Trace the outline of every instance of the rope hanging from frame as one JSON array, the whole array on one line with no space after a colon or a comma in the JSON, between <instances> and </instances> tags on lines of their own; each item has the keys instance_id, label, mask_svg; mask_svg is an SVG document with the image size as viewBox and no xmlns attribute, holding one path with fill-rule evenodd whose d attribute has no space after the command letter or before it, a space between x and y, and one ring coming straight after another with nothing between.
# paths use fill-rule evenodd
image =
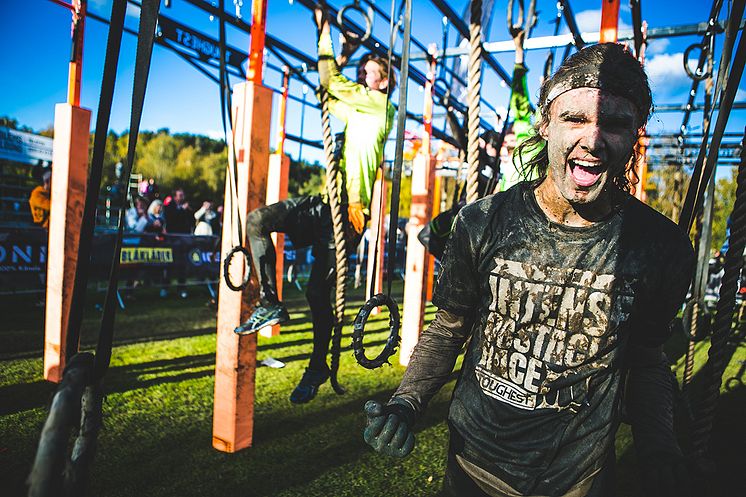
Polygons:
<instances>
[{"instance_id":1,"label":"rope hanging from frame","mask_svg":"<svg viewBox=\"0 0 746 497\"><path fill-rule=\"evenodd\" d=\"M479 135L480 113L481 78L482 44L482 28L481 24L482 10L482 0L472 0L470 14L470 42L468 74L468 131L467 158L468 166L466 188L467 186L467 202L471 203L477 200L479 196L478 187L479 163Z\"/></svg>"}]
</instances>

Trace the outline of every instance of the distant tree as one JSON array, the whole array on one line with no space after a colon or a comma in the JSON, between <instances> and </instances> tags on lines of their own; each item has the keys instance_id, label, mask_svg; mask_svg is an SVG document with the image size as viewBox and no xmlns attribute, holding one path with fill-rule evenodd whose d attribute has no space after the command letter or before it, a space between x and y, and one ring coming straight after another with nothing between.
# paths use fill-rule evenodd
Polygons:
<instances>
[{"instance_id":1,"label":"distant tree","mask_svg":"<svg viewBox=\"0 0 746 497\"><path fill-rule=\"evenodd\" d=\"M712 230L712 247L713 251L720 249L725 239L726 223L732 211L735 199L737 168L732 168L730 177L724 177L719 179L716 184L715 204L714 206Z\"/></svg>"}]
</instances>

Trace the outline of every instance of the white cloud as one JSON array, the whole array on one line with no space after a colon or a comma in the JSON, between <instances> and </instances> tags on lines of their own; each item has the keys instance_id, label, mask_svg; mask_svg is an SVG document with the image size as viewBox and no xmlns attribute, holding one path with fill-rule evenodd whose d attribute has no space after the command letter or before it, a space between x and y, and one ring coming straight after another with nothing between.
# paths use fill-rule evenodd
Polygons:
<instances>
[{"instance_id":1,"label":"white cloud","mask_svg":"<svg viewBox=\"0 0 746 497\"><path fill-rule=\"evenodd\" d=\"M126 15L138 19L140 18L140 8L134 5L135 4L128 3L127 6L126 11Z\"/></svg>"},{"instance_id":2,"label":"white cloud","mask_svg":"<svg viewBox=\"0 0 746 497\"><path fill-rule=\"evenodd\" d=\"M645 65L653 91L660 94L667 95L673 94L690 81L684 70L683 63L683 52L669 54L658 54L648 60Z\"/></svg>"},{"instance_id":3,"label":"white cloud","mask_svg":"<svg viewBox=\"0 0 746 497\"><path fill-rule=\"evenodd\" d=\"M666 53L666 49L667 50L670 44L670 40L666 38L656 38L648 41L645 51L647 57L654 55Z\"/></svg>"},{"instance_id":4,"label":"white cloud","mask_svg":"<svg viewBox=\"0 0 746 497\"><path fill-rule=\"evenodd\" d=\"M739 88L737 91L735 99L736 102L741 102L745 100L746 100L746 90Z\"/></svg>"}]
</instances>

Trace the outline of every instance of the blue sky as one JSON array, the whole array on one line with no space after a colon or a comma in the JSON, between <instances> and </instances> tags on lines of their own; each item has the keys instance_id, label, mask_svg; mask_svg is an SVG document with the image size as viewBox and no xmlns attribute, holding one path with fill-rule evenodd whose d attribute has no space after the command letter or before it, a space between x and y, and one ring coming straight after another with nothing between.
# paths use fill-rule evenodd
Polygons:
<instances>
[{"instance_id":1,"label":"blue sky","mask_svg":"<svg viewBox=\"0 0 746 497\"><path fill-rule=\"evenodd\" d=\"M0 59L5 70L0 82L0 115L8 115L33 128L43 128L53 123L54 105L65 100L70 42L70 13L49 0L5 1L3 15L0 19L0 35L4 47ZM173 132L193 132L217 137L222 136L217 86L168 49L156 45L141 129L169 128ZM687 46L700 40L699 35L650 41L647 54L647 66L657 104L684 103L690 84L682 66L682 53ZM267 32L307 54L315 54L315 33L309 10L291 0L269 0ZM108 26L92 19L87 19L81 104L96 111ZM642 3L643 17L651 28L705 22L711 3L700 0L682 0L675 2L648 1ZM127 130L136 38L124 34L111 126L117 132ZM414 0L413 36L425 44L442 42L441 15L428 0ZM173 7L161 13L216 38L219 25L205 13L182 0L172 0ZM598 31L601 1L571 0L580 31ZM484 68L483 97L497 107L507 105L508 93L493 72ZM556 4L554 0L537 0L540 20L532 36L552 35ZM532 97L538 93L539 77L548 51L539 50L528 52L529 88ZM495 13L487 41L508 40L504 17L507 0L495 0ZM673 132L681 124L681 114L653 115L648 128L651 133ZM319 140L318 112L308 109L303 133L308 139ZM300 135L300 104L291 101L288 110L288 132ZM421 113L422 89L412 82L409 87L408 108L416 113ZM248 35L228 27L228 43L243 49L248 49ZM110 12L110 0L89 0L89 11L106 18ZM746 123L745 111L734 111L727 129L740 132ZM379 17L374 23L374 34L380 39L388 39L388 25ZM281 86L280 75L273 70L265 70L265 83L276 88ZM631 16L626 2L622 1L620 23L622 29L631 25ZM513 53L502 53L495 57L509 72L512 67ZM138 9L130 5L126 25L137 29ZM305 145L302 157L311 160L320 159L320 153ZM463 0L449 0L455 12L463 12L467 2ZM302 84L293 80L290 93L302 96ZM286 152L297 158L299 146L288 142ZM702 118L698 115L692 121L692 132L699 131ZM378 0L379 7L387 12L390 8L390 0ZM250 1L245 0L242 14L250 19ZM746 92L742 81L737 100L746 100ZM449 46L455 45L456 32L450 29ZM227 11L234 12L233 1L225 0ZM281 63L270 54L268 61L276 66ZM348 2L330 1L337 9ZM409 121L408 127L415 130L419 124ZM720 36L717 45L719 50L723 43ZM314 100L312 90L307 97ZM394 155L392 146L387 155Z\"/></svg>"}]
</instances>

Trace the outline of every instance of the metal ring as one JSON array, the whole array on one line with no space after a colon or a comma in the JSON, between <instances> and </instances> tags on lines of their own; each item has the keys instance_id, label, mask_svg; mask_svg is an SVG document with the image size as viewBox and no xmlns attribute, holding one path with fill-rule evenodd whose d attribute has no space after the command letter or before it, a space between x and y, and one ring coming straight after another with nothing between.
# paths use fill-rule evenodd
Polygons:
<instances>
[{"instance_id":1,"label":"metal ring","mask_svg":"<svg viewBox=\"0 0 746 497\"><path fill-rule=\"evenodd\" d=\"M351 40L357 40L359 44L365 42L370 36L372 32L372 15L371 9L367 11L362 8L357 2L356 2L343 7L338 11L337 18L337 22L341 31L342 31L345 37ZM362 15L365 21L366 28L364 34L361 36L357 33L353 31L345 29L345 13L350 10L357 11Z\"/></svg>"},{"instance_id":2,"label":"metal ring","mask_svg":"<svg viewBox=\"0 0 746 497\"><path fill-rule=\"evenodd\" d=\"M508 0L506 9L507 13L507 23L509 32L512 33L513 30L519 30L523 28L524 12L524 4L523 0L518 0L518 22L513 24L513 12L514 8L513 4L513 0Z\"/></svg>"},{"instance_id":3,"label":"metal ring","mask_svg":"<svg viewBox=\"0 0 746 497\"><path fill-rule=\"evenodd\" d=\"M223 276L228 288L234 291L241 291L247 287L250 278L251 258L249 251L245 248L241 246L234 246L231 250L225 257L223 265ZM233 256L238 253L240 253L244 256L247 268L244 278L240 285L234 285L230 277L229 269Z\"/></svg>"},{"instance_id":4,"label":"metal ring","mask_svg":"<svg viewBox=\"0 0 746 497\"><path fill-rule=\"evenodd\" d=\"M400 340L399 334L400 322L400 317L397 303L389 296L382 294L377 294L367 301L360 309L353 323L352 346L355 358L360 365L367 369L374 369L379 367L388 362L388 360L395 352ZM365 354L363 341L364 333L364 328L371 311L376 308L385 305L388 309L390 314L389 321L390 332L383 350L373 359L369 359Z\"/></svg>"},{"instance_id":5,"label":"metal ring","mask_svg":"<svg viewBox=\"0 0 746 497\"><path fill-rule=\"evenodd\" d=\"M690 55L693 50L698 49L703 52L706 52L706 47L698 43L696 43L691 45L684 51L683 56L683 63L686 74L692 79L697 81L701 81L707 78L711 75L710 70L698 75L692 71L689 65Z\"/></svg>"}]
</instances>

